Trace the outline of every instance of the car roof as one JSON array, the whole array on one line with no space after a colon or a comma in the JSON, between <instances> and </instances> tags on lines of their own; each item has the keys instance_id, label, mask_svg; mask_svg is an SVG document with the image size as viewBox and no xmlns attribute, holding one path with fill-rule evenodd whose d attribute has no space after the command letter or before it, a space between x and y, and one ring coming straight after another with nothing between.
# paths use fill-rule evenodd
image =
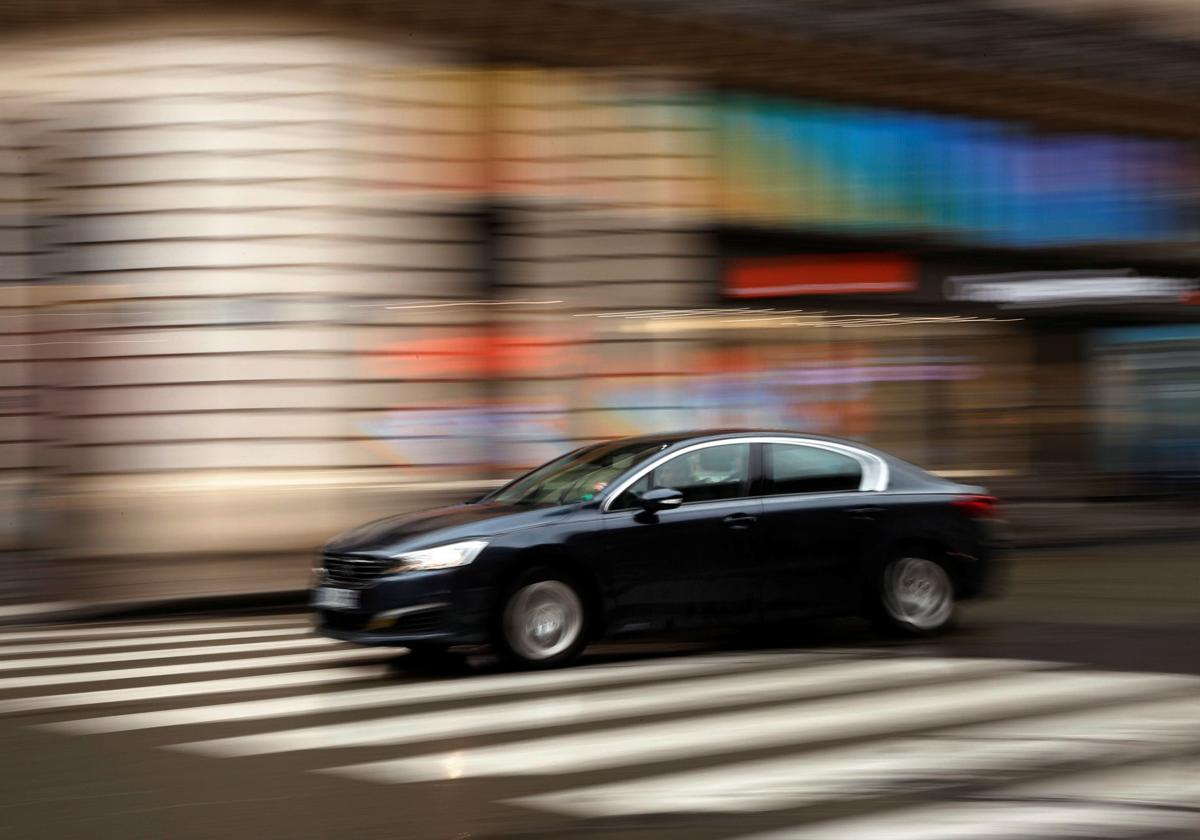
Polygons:
<instances>
[{"instance_id":1,"label":"car roof","mask_svg":"<svg viewBox=\"0 0 1200 840\"><path fill-rule=\"evenodd\" d=\"M644 442L649 445L658 444L670 445L703 442L728 438L736 438L750 436L788 437L797 439L844 444L871 452L877 451L870 446L861 442L837 437L778 429L760 428L713 428L661 433L630 437L621 440L632 442Z\"/></svg>"},{"instance_id":2,"label":"car roof","mask_svg":"<svg viewBox=\"0 0 1200 840\"><path fill-rule=\"evenodd\" d=\"M858 440L782 429L756 428L714 428L645 435L618 439L623 442L645 442L648 446L660 445L663 450L683 447L690 444L748 437L769 437L794 439L798 442L808 441L841 444L875 456L887 462L893 478L904 477L921 485L963 487L955 483L935 475L924 468Z\"/></svg>"}]
</instances>

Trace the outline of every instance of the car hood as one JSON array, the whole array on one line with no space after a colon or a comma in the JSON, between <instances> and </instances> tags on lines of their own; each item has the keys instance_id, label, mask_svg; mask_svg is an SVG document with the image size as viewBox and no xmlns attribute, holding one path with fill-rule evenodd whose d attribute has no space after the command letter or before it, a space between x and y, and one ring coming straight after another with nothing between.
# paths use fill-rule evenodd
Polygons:
<instances>
[{"instance_id":1,"label":"car hood","mask_svg":"<svg viewBox=\"0 0 1200 840\"><path fill-rule=\"evenodd\" d=\"M342 533L325 545L325 552L354 554L413 549L461 539L484 537L539 524L551 518L561 518L570 508L539 508L485 503L481 504L463 504L388 517L359 526Z\"/></svg>"}]
</instances>

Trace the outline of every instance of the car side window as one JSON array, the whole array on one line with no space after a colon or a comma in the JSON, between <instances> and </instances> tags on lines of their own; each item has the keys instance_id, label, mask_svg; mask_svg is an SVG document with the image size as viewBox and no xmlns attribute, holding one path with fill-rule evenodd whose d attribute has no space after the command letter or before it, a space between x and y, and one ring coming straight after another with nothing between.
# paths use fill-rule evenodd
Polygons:
<instances>
[{"instance_id":1,"label":"car side window","mask_svg":"<svg viewBox=\"0 0 1200 840\"><path fill-rule=\"evenodd\" d=\"M683 504L745 497L748 492L750 443L738 443L700 448L677 456L664 463L636 481L615 500L612 506L613 510L629 509L637 506L637 497L651 489L668 488L679 490L683 495Z\"/></svg>"},{"instance_id":2,"label":"car side window","mask_svg":"<svg viewBox=\"0 0 1200 840\"><path fill-rule=\"evenodd\" d=\"M817 447L791 444L766 444L765 460L770 495L851 491L860 489L862 478L862 466L858 460L847 455Z\"/></svg>"}]
</instances>

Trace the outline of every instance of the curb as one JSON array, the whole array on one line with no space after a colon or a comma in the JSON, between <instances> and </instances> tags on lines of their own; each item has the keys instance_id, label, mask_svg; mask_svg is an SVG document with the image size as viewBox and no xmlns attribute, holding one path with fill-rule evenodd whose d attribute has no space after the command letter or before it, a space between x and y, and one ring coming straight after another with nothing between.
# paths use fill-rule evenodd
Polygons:
<instances>
[{"instance_id":1,"label":"curb","mask_svg":"<svg viewBox=\"0 0 1200 840\"><path fill-rule=\"evenodd\" d=\"M1184 541L1200 539L1200 529L1193 527L1164 531L1153 531L1145 533L1122 533L1109 536L1077 537L1013 540L1009 544L1010 550L1035 550L1077 548L1096 546L1126 544L1147 544Z\"/></svg>"}]
</instances>

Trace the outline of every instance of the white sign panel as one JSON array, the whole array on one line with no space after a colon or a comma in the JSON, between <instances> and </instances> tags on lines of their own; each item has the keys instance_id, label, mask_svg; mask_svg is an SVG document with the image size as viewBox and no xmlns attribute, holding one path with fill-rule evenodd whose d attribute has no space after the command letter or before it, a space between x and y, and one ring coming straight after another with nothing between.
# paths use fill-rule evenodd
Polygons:
<instances>
[{"instance_id":1,"label":"white sign panel","mask_svg":"<svg viewBox=\"0 0 1200 840\"><path fill-rule=\"evenodd\" d=\"M1192 279L1138 276L1130 272L1113 273L1061 272L1040 274L1021 273L1007 274L958 276L948 278L945 285L946 297L951 300L994 304L1004 308L1052 307L1079 304L1107 304L1153 302L1177 303L1197 286Z\"/></svg>"}]
</instances>

